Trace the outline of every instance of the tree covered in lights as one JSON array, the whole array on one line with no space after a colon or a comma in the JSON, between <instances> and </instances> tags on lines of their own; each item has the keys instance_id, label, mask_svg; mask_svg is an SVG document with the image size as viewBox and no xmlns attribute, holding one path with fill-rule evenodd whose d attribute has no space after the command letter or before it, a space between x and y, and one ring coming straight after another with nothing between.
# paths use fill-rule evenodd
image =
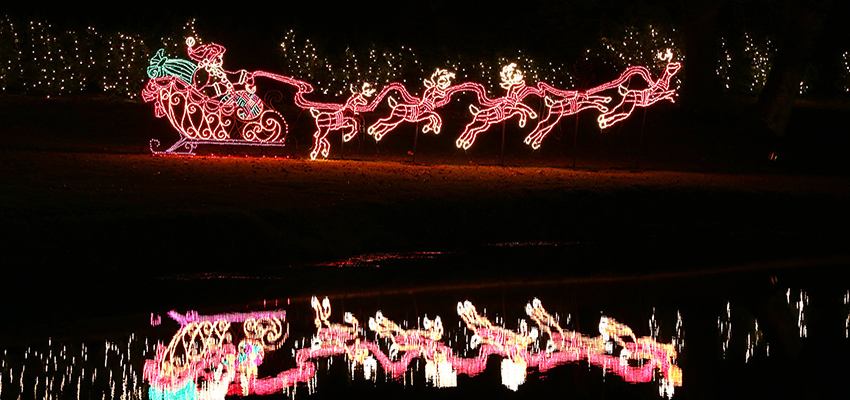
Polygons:
<instances>
[{"instance_id":1,"label":"tree covered in lights","mask_svg":"<svg viewBox=\"0 0 850 400\"><path fill-rule=\"evenodd\" d=\"M730 15L729 6L708 1L694 1L673 9L644 3L613 4L607 7L569 3L538 14L538 20L506 22L522 32L506 31L482 44L487 51L454 44L449 32L429 32L438 43L425 46L425 39L414 40L412 47L401 40L372 41L362 35L341 36L332 47L325 38L282 28L267 59L274 64L264 68L311 82L324 95L344 98L350 85L369 81L379 86L395 80L413 87L437 67L455 71L458 80L479 82L496 91L500 67L514 61L521 66L530 80L546 81L560 87L578 87L591 77L601 81L628 65L646 65L661 68L655 54L669 47L684 66L681 76L684 101L691 91L697 99L712 99L711 88L737 95L758 95L767 84L777 56L789 41L789 34L779 38L780 21L794 16L792 12L777 7L768 11L773 17L759 15L760 6L747 3L738 16ZM147 62L160 47L170 56L182 54L185 37L194 36L201 43L211 35L225 36L236 32L206 24L206 30L197 30L194 18L155 28L136 27L137 31L105 30L99 26L53 26L49 20L24 19L5 14L0 21L0 93L56 96L60 95L101 93L122 98L136 99L144 81ZM850 89L850 63L846 54L850 49L835 46L818 69L811 64L794 67L800 78L794 85L798 93L823 93L825 86L846 94ZM484 22L451 14L440 26L470 24L451 32L481 30L475 37L485 39L499 24L484 29ZM379 14L370 25L374 31L382 24L405 31L406 39L423 26L421 21L381 20ZM577 18L583 14L597 15L598 23ZM566 8L575 8L576 15L562 15ZM477 12L475 7L464 7L461 12Z\"/></svg>"}]
</instances>

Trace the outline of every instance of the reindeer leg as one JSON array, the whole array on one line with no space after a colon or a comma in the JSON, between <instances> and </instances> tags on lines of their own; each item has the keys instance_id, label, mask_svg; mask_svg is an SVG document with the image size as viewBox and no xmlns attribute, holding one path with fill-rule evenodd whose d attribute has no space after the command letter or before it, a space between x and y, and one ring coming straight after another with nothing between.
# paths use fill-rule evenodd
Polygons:
<instances>
[{"instance_id":1,"label":"reindeer leg","mask_svg":"<svg viewBox=\"0 0 850 400\"><path fill-rule=\"evenodd\" d=\"M524 139L525 144L531 145L533 149L538 150L543 140L559 122L563 115L561 112L556 112L550 109L550 113L543 119L539 121L533 132ZM554 121L550 122L553 115L556 115Z\"/></svg>"},{"instance_id":2,"label":"reindeer leg","mask_svg":"<svg viewBox=\"0 0 850 400\"><path fill-rule=\"evenodd\" d=\"M380 141L388 132L395 129L402 121L398 119L396 122L392 122L392 116L385 119L380 120L372 126L376 127L374 131L373 135L376 141Z\"/></svg>"},{"instance_id":3,"label":"reindeer leg","mask_svg":"<svg viewBox=\"0 0 850 400\"><path fill-rule=\"evenodd\" d=\"M352 120L352 122L347 123L342 126L341 129L349 128L348 130L343 132L343 141L348 142L356 135L358 128L358 124L356 120Z\"/></svg>"},{"instance_id":4,"label":"reindeer leg","mask_svg":"<svg viewBox=\"0 0 850 400\"><path fill-rule=\"evenodd\" d=\"M462 146L464 150L468 150L474 143L477 137L478 133L486 131L490 126L491 124L485 122L482 126L470 129L466 135L467 137Z\"/></svg>"},{"instance_id":5,"label":"reindeer leg","mask_svg":"<svg viewBox=\"0 0 850 400\"><path fill-rule=\"evenodd\" d=\"M314 133L314 144L313 149L310 154L312 160L316 159L320 153L325 157L327 157L329 145L329 143L326 139L327 134L328 136L329 130L320 128Z\"/></svg>"},{"instance_id":6,"label":"reindeer leg","mask_svg":"<svg viewBox=\"0 0 850 400\"><path fill-rule=\"evenodd\" d=\"M635 102L633 99L625 100L624 98L624 102L619 105L607 113L600 115L598 118L599 125L602 130L613 125L629 117L635 108ZM621 112L616 112L614 111L621 108Z\"/></svg>"},{"instance_id":7,"label":"reindeer leg","mask_svg":"<svg viewBox=\"0 0 850 400\"><path fill-rule=\"evenodd\" d=\"M476 128L474 126L478 120L474 120L466 126L464 131L461 135L456 141L456 147L466 149L468 149L474 141L476 135L474 132Z\"/></svg>"},{"instance_id":8,"label":"reindeer leg","mask_svg":"<svg viewBox=\"0 0 850 400\"><path fill-rule=\"evenodd\" d=\"M423 128L423 132L427 133L427 129L430 125L430 130L436 134L440 133L442 123L441 119L438 114L434 113L433 111L428 114L429 123Z\"/></svg>"}]
</instances>

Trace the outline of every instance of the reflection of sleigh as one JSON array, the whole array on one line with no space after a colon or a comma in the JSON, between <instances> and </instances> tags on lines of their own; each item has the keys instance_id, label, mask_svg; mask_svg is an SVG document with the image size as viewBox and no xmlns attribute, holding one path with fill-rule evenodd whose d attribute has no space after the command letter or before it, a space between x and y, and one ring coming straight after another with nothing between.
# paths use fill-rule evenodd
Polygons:
<instances>
[{"instance_id":1,"label":"reflection of sleigh","mask_svg":"<svg viewBox=\"0 0 850 400\"><path fill-rule=\"evenodd\" d=\"M268 107L257 95L243 91L231 91L215 97L209 97L184 81L174 76L166 76L149 80L142 94L144 102L155 102L156 117L166 116L180 135L180 140L166 150L157 150L160 144L155 138L150 141L151 151L155 154L175 154L192 155L197 146L204 144L266 146L284 146L288 127L282 116L276 111Z\"/></svg>"}]
</instances>

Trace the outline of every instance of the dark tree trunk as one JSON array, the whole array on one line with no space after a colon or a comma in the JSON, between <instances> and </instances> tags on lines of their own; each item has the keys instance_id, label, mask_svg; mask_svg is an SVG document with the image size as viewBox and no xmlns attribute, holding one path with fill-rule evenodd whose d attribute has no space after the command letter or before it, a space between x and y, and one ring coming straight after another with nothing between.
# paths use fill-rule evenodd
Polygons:
<instances>
[{"instance_id":1,"label":"dark tree trunk","mask_svg":"<svg viewBox=\"0 0 850 400\"><path fill-rule=\"evenodd\" d=\"M777 23L777 51L767 80L758 100L758 113L760 120L767 132L780 137L784 136L786 127L807 66L812 60L815 44L823 30L827 14L826 7L830 1L800 1L786 0L780 6L780 17Z\"/></svg>"},{"instance_id":2,"label":"dark tree trunk","mask_svg":"<svg viewBox=\"0 0 850 400\"><path fill-rule=\"evenodd\" d=\"M683 81L680 91L680 99L684 105L694 109L710 108L716 106L721 93L721 83L716 71L718 64L718 16L722 3L715 0L683 0L682 5L682 25L685 53L682 75Z\"/></svg>"}]
</instances>

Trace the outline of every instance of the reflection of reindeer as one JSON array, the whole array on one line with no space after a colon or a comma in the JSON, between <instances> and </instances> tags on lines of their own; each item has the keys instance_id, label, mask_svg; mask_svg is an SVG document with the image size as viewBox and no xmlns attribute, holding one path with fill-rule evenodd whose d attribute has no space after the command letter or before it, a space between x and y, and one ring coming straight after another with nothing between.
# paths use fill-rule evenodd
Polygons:
<instances>
[{"instance_id":1,"label":"reflection of reindeer","mask_svg":"<svg viewBox=\"0 0 850 400\"><path fill-rule=\"evenodd\" d=\"M466 325L468 329L472 330L474 334L471 339L471 347L476 347L480 344L484 344L494 346L500 350L500 353L506 353L509 358L515 362L521 361L521 355L524 354L528 346L538 338L538 331L536 327L529 329L525 320L521 320L518 333L493 325L487 318L478 314L474 306L471 302L467 301L457 305L457 312Z\"/></svg>"},{"instance_id":2,"label":"reflection of reindeer","mask_svg":"<svg viewBox=\"0 0 850 400\"><path fill-rule=\"evenodd\" d=\"M495 100L485 100L484 104L487 108L479 109L473 105L468 106L474 117L456 142L457 148L469 149L476 139L477 134L487 130L494 124L501 122L519 114L519 126L524 128L527 118L537 118L537 114L529 107L521 102L529 93L536 92L536 88L530 88L525 85L522 72L516 68L516 64L512 63L502 68L500 75L502 80L501 87L508 91L505 96Z\"/></svg>"},{"instance_id":3,"label":"reflection of reindeer","mask_svg":"<svg viewBox=\"0 0 850 400\"><path fill-rule=\"evenodd\" d=\"M375 317L369 319L369 328L375 332L378 336L386 339L390 339L393 343L390 348L390 357L395 357L399 351L415 351L422 354L428 360L432 360L436 349L436 342L439 341L443 334L443 323L438 315L434 321L429 320L426 315L423 321L424 329L410 330L401 329L396 323L383 316L379 310Z\"/></svg>"},{"instance_id":4,"label":"reflection of reindeer","mask_svg":"<svg viewBox=\"0 0 850 400\"><path fill-rule=\"evenodd\" d=\"M315 295L311 300L312 307L316 313L314 321L317 328L317 332L312 341L311 348L317 350L324 348L337 349L343 349L350 359L357 364L362 364L368 355L368 350L361 345L359 322L351 313L347 312L344 315L344 321L346 325L331 323L328 321L331 311L330 303L327 297L320 304Z\"/></svg>"},{"instance_id":5,"label":"reflection of reindeer","mask_svg":"<svg viewBox=\"0 0 850 400\"><path fill-rule=\"evenodd\" d=\"M347 100L345 104L334 109L321 110L317 108L311 108L310 111L315 119L317 129L314 135L314 144L313 149L310 154L311 159L316 159L319 154L326 158L329 154L330 144L326 138L330 131L343 130L343 140L347 142L351 140L356 134L359 129L360 123L357 118L361 112L361 108L366 106L369 102L366 98L371 96L375 91L369 83L365 83L359 92L352 86L351 90L352 94Z\"/></svg>"},{"instance_id":6,"label":"reflection of reindeer","mask_svg":"<svg viewBox=\"0 0 850 400\"><path fill-rule=\"evenodd\" d=\"M535 129L525 138L524 142L532 146L535 150L539 148L542 141L545 137L558 123L562 117L576 114L581 111L593 108L597 109L602 112L608 111L607 107L602 104L610 102L610 97L587 95L587 93L571 91L569 92L557 91L566 95L560 99L554 100L547 96L545 100L547 111L546 117L541 119Z\"/></svg>"},{"instance_id":7,"label":"reflection of reindeer","mask_svg":"<svg viewBox=\"0 0 850 400\"><path fill-rule=\"evenodd\" d=\"M423 329L404 329L378 312L367 324L377 337L391 340L390 355L386 355L379 342L367 339L356 318L346 312L343 324L330 322L331 306L327 297L321 302L314 296L310 303L315 312L316 333L310 346L293 350L296 366L272 376L258 377L257 370L266 353L277 348L288 337L283 329L285 312L281 311L223 314L204 316L191 312L184 315L168 313L182 325L168 346L158 345L155 359L145 361L144 376L150 387L150 398L171 398L184 392L194 398L221 398L225 395L260 395L277 393L293 388L300 383L315 386L317 361L344 354L352 367L362 366L365 378L370 380L380 364L389 379L398 379L406 374L415 358L425 358L425 378L437 387L457 386L457 375L475 376L485 370L490 356L501 356L502 383L515 391L524 381L529 367L543 372L562 364L584 360L632 383L658 380L662 394L672 395L675 388L682 385L682 371L675 363L677 355L675 345L656 342L652 337L636 337L631 328L604 315L600 320L599 336L589 337L560 327L558 321L545 310L538 298L527 304L525 310L538 327L530 328L523 320L516 332L495 325L479 314L469 301L457 304L457 313L473 334L469 345L478 348L478 354L469 358L454 355L451 347L442 342L444 331L440 318L423 320ZM534 345L538 337L538 329L550 336L544 352ZM243 335L230 329L232 324L242 322L244 339L233 341ZM618 355L613 349L615 344L620 347Z\"/></svg>"},{"instance_id":8,"label":"reflection of reindeer","mask_svg":"<svg viewBox=\"0 0 850 400\"><path fill-rule=\"evenodd\" d=\"M598 117L598 122L601 129L604 129L630 116L636 106L643 107L647 107L661 100L667 100L674 101L673 97L676 93L675 90L669 90L670 79L680 70L681 64L677 62L668 63L663 74L658 80L654 81L648 76L648 73L636 73L644 78L649 85L649 87L639 90L633 90L619 84L618 91L622 98L621 102L616 106Z\"/></svg>"},{"instance_id":9,"label":"reflection of reindeer","mask_svg":"<svg viewBox=\"0 0 850 400\"><path fill-rule=\"evenodd\" d=\"M404 103L399 104L390 96L389 103L392 111L390 116L379 120L367 129L368 134L374 136L377 142L388 132L394 129L403 121L412 122L419 122L427 119L428 123L423 127L423 134L432 131L436 134L440 133L442 122L440 116L434 112L437 102L445 99L446 90L449 86L455 74L442 69L437 69L430 78L424 81L425 91L420 100L407 94L405 89L402 93Z\"/></svg>"}]
</instances>

